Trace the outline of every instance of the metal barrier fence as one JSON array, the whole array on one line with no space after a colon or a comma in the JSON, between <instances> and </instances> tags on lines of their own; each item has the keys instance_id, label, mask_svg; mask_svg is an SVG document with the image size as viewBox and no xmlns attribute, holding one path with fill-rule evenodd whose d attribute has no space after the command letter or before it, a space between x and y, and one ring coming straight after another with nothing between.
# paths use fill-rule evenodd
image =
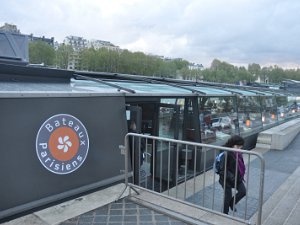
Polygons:
<instances>
[{"instance_id":1,"label":"metal barrier fence","mask_svg":"<svg viewBox=\"0 0 300 225\"><path fill-rule=\"evenodd\" d=\"M248 220L255 214L257 214L257 225L261 225L263 197L264 179L265 163L263 157L259 153L199 143L157 137L132 133L128 133L125 138L125 182L126 186L135 190L140 189L149 191L187 204L191 206L217 214L222 215L225 198L225 194L221 185L218 181L219 176L212 169L214 160L220 151L225 151L224 157L227 159L227 152L239 152L243 155L246 166L245 182L246 192L246 196L237 204L238 208L238 212L232 210L229 218L247 223L252 223ZM235 199L237 183L237 172L235 172L235 186L233 193ZM234 170L238 171L238 162ZM227 165L227 160L225 160L225 168ZM236 208L234 203L233 208Z\"/></svg>"}]
</instances>

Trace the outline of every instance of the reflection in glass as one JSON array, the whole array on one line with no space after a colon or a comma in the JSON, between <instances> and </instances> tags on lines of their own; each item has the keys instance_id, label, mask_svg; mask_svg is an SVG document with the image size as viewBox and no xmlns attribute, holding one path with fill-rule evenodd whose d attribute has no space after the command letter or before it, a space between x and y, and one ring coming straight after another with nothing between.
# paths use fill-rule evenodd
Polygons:
<instances>
[{"instance_id":1,"label":"reflection in glass","mask_svg":"<svg viewBox=\"0 0 300 225\"><path fill-rule=\"evenodd\" d=\"M257 130L262 128L262 123L263 117L262 119L260 100L258 96L240 96L236 99L238 99L238 112L239 124L240 132L243 133L252 133L257 131Z\"/></svg>"},{"instance_id":2,"label":"reflection in glass","mask_svg":"<svg viewBox=\"0 0 300 225\"><path fill-rule=\"evenodd\" d=\"M288 106L286 108L286 113L287 117L294 117L300 114L300 105L298 102L297 104L297 99L299 102L299 97L293 96L289 96L287 97L288 101Z\"/></svg>"},{"instance_id":3,"label":"reflection in glass","mask_svg":"<svg viewBox=\"0 0 300 225\"><path fill-rule=\"evenodd\" d=\"M279 121L280 121L284 120L287 116L286 110L288 103L287 97L285 96L278 96L276 97L277 109L277 116Z\"/></svg>"},{"instance_id":4,"label":"reflection in glass","mask_svg":"<svg viewBox=\"0 0 300 225\"><path fill-rule=\"evenodd\" d=\"M261 99L262 116L262 120L263 126L266 126L277 122L277 111L276 98L273 96L262 96Z\"/></svg>"},{"instance_id":5,"label":"reflection in glass","mask_svg":"<svg viewBox=\"0 0 300 225\"><path fill-rule=\"evenodd\" d=\"M161 137L170 138L174 138L175 120L175 110L174 108L166 107L159 107L159 136Z\"/></svg>"},{"instance_id":6,"label":"reflection in glass","mask_svg":"<svg viewBox=\"0 0 300 225\"><path fill-rule=\"evenodd\" d=\"M203 143L213 143L220 142L226 140L233 134L238 132L238 128L236 107L235 100L234 102L235 97L227 97L222 96L218 97L199 97L199 120L201 132L201 139Z\"/></svg>"},{"instance_id":7,"label":"reflection in glass","mask_svg":"<svg viewBox=\"0 0 300 225\"><path fill-rule=\"evenodd\" d=\"M181 139L182 135L183 114L184 100L185 99L169 98L164 98L166 99L161 99L161 103L159 107L159 122L158 126L159 126L158 132L160 137L170 138Z\"/></svg>"}]
</instances>

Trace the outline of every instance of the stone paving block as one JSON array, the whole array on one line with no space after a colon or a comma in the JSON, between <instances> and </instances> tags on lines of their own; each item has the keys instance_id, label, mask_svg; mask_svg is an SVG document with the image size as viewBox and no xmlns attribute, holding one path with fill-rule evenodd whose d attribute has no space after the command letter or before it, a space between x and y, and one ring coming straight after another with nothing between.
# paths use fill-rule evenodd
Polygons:
<instances>
[{"instance_id":1,"label":"stone paving block","mask_svg":"<svg viewBox=\"0 0 300 225\"><path fill-rule=\"evenodd\" d=\"M119 210L120 209L112 209L109 211L110 215L122 215L123 213L123 209Z\"/></svg>"},{"instance_id":2,"label":"stone paving block","mask_svg":"<svg viewBox=\"0 0 300 225\"><path fill-rule=\"evenodd\" d=\"M122 222L123 220L123 216L121 215L110 215L109 218L109 222Z\"/></svg>"},{"instance_id":3,"label":"stone paving block","mask_svg":"<svg viewBox=\"0 0 300 225\"><path fill-rule=\"evenodd\" d=\"M167 217L163 215L155 215L155 220L158 221L168 221L168 217Z\"/></svg>"},{"instance_id":4,"label":"stone paving block","mask_svg":"<svg viewBox=\"0 0 300 225\"><path fill-rule=\"evenodd\" d=\"M152 215L140 215L139 217L140 221L152 221Z\"/></svg>"},{"instance_id":5,"label":"stone paving block","mask_svg":"<svg viewBox=\"0 0 300 225\"><path fill-rule=\"evenodd\" d=\"M139 210L140 215L147 215L152 214L152 211L150 209L142 208L140 209Z\"/></svg>"},{"instance_id":6,"label":"stone paving block","mask_svg":"<svg viewBox=\"0 0 300 225\"><path fill-rule=\"evenodd\" d=\"M137 211L136 209L128 209L124 210L124 215L136 215Z\"/></svg>"},{"instance_id":7,"label":"stone paving block","mask_svg":"<svg viewBox=\"0 0 300 225\"><path fill-rule=\"evenodd\" d=\"M162 221L156 221L156 225L169 225L169 222L167 221L168 222Z\"/></svg>"},{"instance_id":8,"label":"stone paving block","mask_svg":"<svg viewBox=\"0 0 300 225\"><path fill-rule=\"evenodd\" d=\"M124 220L123 218L124 222L137 222L137 216L126 216L128 215L124 216Z\"/></svg>"},{"instance_id":9,"label":"stone paving block","mask_svg":"<svg viewBox=\"0 0 300 225\"><path fill-rule=\"evenodd\" d=\"M106 222L108 220L108 216L107 215L103 216L105 215L101 216L95 216L94 218L94 222L98 222L96 223L101 222Z\"/></svg>"},{"instance_id":10,"label":"stone paving block","mask_svg":"<svg viewBox=\"0 0 300 225\"><path fill-rule=\"evenodd\" d=\"M94 211L95 215L107 215L108 213L108 207L106 206L107 207L102 207L95 210Z\"/></svg>"},{"instance_id":11,"label":"stone paving block","mask_svg":"<svg viewBox=\"0 0 300 225\"><path fill-rule=\"evenodd\" d=\"M92 216L87 216L89 217L85 216L81 216L79 219L79 223L92 223L94 219L94 217Z\"/></svg>"}]
</instances>

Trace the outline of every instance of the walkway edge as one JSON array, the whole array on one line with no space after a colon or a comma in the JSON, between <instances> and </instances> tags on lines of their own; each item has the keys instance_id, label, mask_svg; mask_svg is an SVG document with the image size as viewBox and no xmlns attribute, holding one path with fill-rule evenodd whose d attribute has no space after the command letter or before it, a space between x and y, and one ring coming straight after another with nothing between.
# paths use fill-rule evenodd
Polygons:
<instances>
[{"instance_id":1,"label":"walkway edge","mask_svg":"<svg viewBox=\"0 0 300 225\"><path fill-rule=\"evenodd\" d=\"M204 224L221 225L219 224L226 225L244 225L245 223L237 221L222 215L220 215L203 210L181 203L177 201L166 198L164 198L146 191L140 191L140 195L132 195L128 198L132 201L138 204L148 207L152 205L151 209L159 211L163 209L166 215L168 210L173 213L168 215L176 218L190 224Z\"/></svg>"},{"instance_id":2,"label":"walkway edge","mask_svg":"<svg viewBox=\"0 0 300 225\"><path fill-rule=\"evenodd\" d=\"M55 225L72 218L80 215L108 204L115 201L125 188L125 184L121 183L99 191L94 192L90 194L62 203L58 205L41 210L27 216L15 219L5 223L2 225L18 225L22 224L43 225ZM123 197L128 195L128 189L124 193Z\"/></svg>"},{"instance_id":3,"label":"walkway edge","mask_svg":"<svg viewBox=\"0 0 300 225\"><path fill-rule=\"evenodd\" d=\"M276 192L272 194L268 200L263 204L262 217L262 225L266 220L267 222L268 217L272 214L272 212L276 206L281 200L297 180L298 179L300 179L300 167L298 167L286 180L276 191ZM252 216L251 221L255 221L257 216L257 213Z\"/></svg>"}]
</instances>

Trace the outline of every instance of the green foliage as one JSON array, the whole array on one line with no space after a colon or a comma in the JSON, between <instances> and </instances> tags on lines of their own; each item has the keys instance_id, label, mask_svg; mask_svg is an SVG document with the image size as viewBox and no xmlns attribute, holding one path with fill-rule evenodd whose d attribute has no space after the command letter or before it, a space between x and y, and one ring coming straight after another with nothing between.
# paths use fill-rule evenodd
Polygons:
<instances>
[{"instance_id":1,"label":"green foliage","mask_svg":"<svg viewBox=\"0 0 300 225\"><path fill-rule=\"evenodd\" d=\"M110 50L106 48L95 49L94 47L84 49L76 53L70 45L60 45L56 51L51 46L44 42L40 41L36 41L29 44L29 53L30 63L44 63L51 66L55 65L59 68L68 69L68 63L72 58L78 60L77 70L94 71L142 75L147 76L154 76L174 78L179 78L193 80L201 80L215 82L232 83L236 83L240 81L246 82L253 82L259 77L263 80L267 80L271 83L279 83L285 79L300 80L300 70L285 70L277 66L262 67L256 63L249 64L247 69L244 67L238 67L216 59L213 60L210 67L203 70L189 69L189 62L185 60L179 59L165 60L160 57L151 55L147 55L142 52L131 52L127 50Z\"/></svg>"},{"instance_id":2,"label":"green foliage","mask_svg":"<svg viewBox=\"0 0 300 225\"><path fill-rule=\"evenodd\" d=\"M276 66L263 67L260 73L262 79L264 80L268 79L270 83L279 83L285 79L291 79L300 80L300 73L295 71L296 70L284 70L281 68L275 65Z\"/></svg>"},{"instance_id":3,"label":"green foliage","mask_svg":"<svg viewBox=\"0 0 300 225\"><path fill-rule=\"evenodd\" d=\"M65 69L69 68L68 67L68 62L70 58L74 51L71 45L67 45L63 44L58 47L58 48L55 52L56 57L55 58L56 61L55 62L58 68Z\"/></svg>"},{"instance_id":4,"label":"green foliage","mask_svg":"<svg viewBox=\"0 0 300 225\"><path fill-rule=\"evenodd\" d=\"M176 77L177 71L188 66L188 61L182 60L177 60L165 61L160 58L155 56L147 55L141 52L131 52L127 50L120 51L110 50L103 48L97 49L91 48L83 49L79 54L79 70L97 71L118 73L131 74L135 74L149 76Z\"/></svg>"},{"instance_id":5,"label":"green foliage","mask_svg":"<svg viewBox=\"0 0 300 225\"><path fill-rule=\"evenodd\" d=\"M29 62L33 64L39 64L43 63L50 66L54 65L55 61L55 52L54 48L45 42L41 41L35 41L29 43Z\"/></svg>"},{"instance_id":6,"label":"green foliage","mask_svg":"<svg viewBox=\"0 0 300 225\"><path fill-rule=\"evenodd\" d=\"M265 67L261 68L260 64L253 63L248 65L248 70L244 67L237 67L217 59L214 59L212 63L211 62L211 67L202 71L203 77L204 80L216 82L220 82L235 83L241 81L246 82L254 82L259 76L262 81L267 80L271 83L279 83L285 79L289 79L300 80L300 69L294 70L285 70L275 65L276 66Z\"/></svg>"},{"instance_id":7,"label":"green foliage","mask_svg":"<svg viewBox=\"0 0 300 225\"><path fill-rule=\"evenodd\" d=\"M250 74L255 78L253 79L257 79L258 77L259 75L260 77L261 72L261 68L259 64L253 63L248 65L248 70Z\"/></svg>"},{"instance_id":8,"label":"green foliage","mask_svg":"<svg viewBox=\"0 0 300 225\"><path fill-rule=\"evenodd\" d=\"M208 81L215 82L231 83L235 83L239 81L251 81L251 74L247 71L245 67L237 67L225 62L221 62L220 60L214 59L212 63L210 68L203 71L203 78Z\"/></svg>"}]
</instances>

